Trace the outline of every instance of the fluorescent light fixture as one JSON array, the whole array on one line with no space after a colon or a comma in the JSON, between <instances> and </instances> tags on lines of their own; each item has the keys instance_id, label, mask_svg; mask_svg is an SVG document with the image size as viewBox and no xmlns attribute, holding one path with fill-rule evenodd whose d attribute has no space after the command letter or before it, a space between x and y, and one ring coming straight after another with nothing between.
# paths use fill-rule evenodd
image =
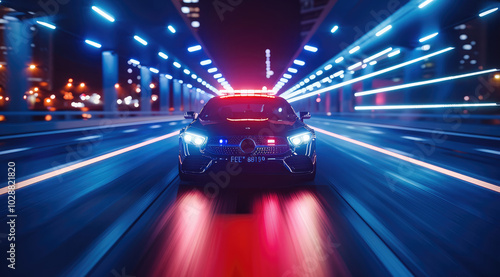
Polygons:
<instances>
[{"instance_id":1,"label":"fluorescent light fixture","mask_svg":"<svg viewBox=\"0 0 500 277\"><path fill-rule=\"evenodd\" d=\"M202 49L201 45L194 45L196 46L192 46L188 48L188 50L189 52L193 52L198 51Z\"/></svg>"},{"instance_id":2,"label":"fluorescent light fixture","mask_svg":"<svg viewBox=\"0 0 500 277\"><path fill-rule=\"evenodd\" d=\"M388 53L392 51L394 49L391 47L388 48L378 53L363 60L363 63L367 63L375 59Z\"/></svg>"},{"instance_id":3,"label":"fluorescent light fixture","mask_svg":"<svg viewBox=\"0 0 500 277\"><path fill-rule=\"evenodd\" d=\"M136 65L140 65L140 62L139 61L134 59L130 59L129 62L132 64Z\"/></svg>"},{"instance_id":4,"label":"fluorescent light fixture","mask_svg":"<svg viewBox=\"0 0 500 277\"><path fill-rule=\"evenodd\" d=\"M212 63L212 60L208 59L206 60L204 60L200 62L200 66L201 65L203 66L208 65Z\"/></svg>"},{"instance_id":5,"label":"fluorescent light fixture","mask_svg":"<svg viewBox=\"0 0 500 277\"><path fill-rule=\"evenodd\" d=\"M192 74L191 76L193 79L197 79L197 75L196 74Z\"/></svg>"},{"instance_id":6,"label":"fluorescent light fixture","mask_svg":"<svg viewBox=\"0 0 500 277\"><path fill-rule=\"evenodd\" d=\"M368 64L371 65L372 65L372 66L377 64L377 61L372 61Z\"/></svg>"},{"instance_id":7,"label":"fluorescent light fixture","mask_svg":"<svg viewBox=\"0 0 500 277\"><path fill-rule=\"evenodd\" d=\"M291 79L292 77L293 76L289 74L285 74L282 76L288 79Z\"/></svg>"},{"instance_id":8,"label":"fluorescent light fixture","mask_svg":"<svg viewBox=\"0 0 500 277\"><path fill-rule=\"evenodd\" d=\"M92 46L96 48L101 48L102 46L102 45L98 43L87 39L86 41L85 39L85 43L87 43L87 44Z\"/></svg>"},{"instance_id":9,"label":"fluorescent light fixture","mask_svg":"<svg viewBox=\"0 0 500 277\"><path fill-rule=\"evenodd\" d=\"M496 7L480 13L479 16L479 17L483 17L487 15L497 11L498 9L498 7Z\"/></svg>"},{"instance_id":10,"label":"fluorescent light fixture","mask_svg":"<svg viewBox=\"0 0 500 277\"><path fill-rule=\"evenodd\" d=\"M298 70L294 68L290 68L289 67L288 72L295 73L299 72L298 71Z\"/></svg>"},{"instance_id":11,"label":"fluorescent light fixture","mask_svg":"<svg viewBox=\"0 0 500 277\"><path fill-rule=\"evenodd\" d=\"M181 68L181 64L177 62L173 62L173 65L178 68Z\"/></svg>"},{"instance_id":12,"label":"fluorescent light fixture","mask_svg":"<svg viewBox=\"0 0 500 277\"><path fill-rule=\"evenodd\" d=\"M359 62L355 64L348 67L348 70L352 70L357 68L361 66L363 63L361 62Z\"/></svg>"},{"instance_id":13,"label":"fluorescent light fixture","mask_svg":"<svg viewBox=\"0 0 500 277\"><path fill-rule=\"evenodd\" d=\"M194 87L190 84L185 85L189 88L190 88Z\"/></svg>"},{"instance_id":14,"label":"fluorescent light fixture","mask_svg":"<svg viewBox=\"0 0 500 277\"><path fill-rule=\"evenodd\" d=\"M316 75L313 75L309 76L310 81L311 80L314 80L316 77Z\"/></svg>"},{"instance_id":15,"label":"fluorescent light fixture","mask_svg":"<svg viewBox=\"0 0 500 277\"><path fill-rule=\"evenodd\" d=\"M158 55L159 56L164 59L166 59L164 60L168 59L168 55L162 52L159 52Z\"/></svg>"},{"instance_id":16,"label":"fluorescent light fixture","mask_svg":"<svg viewBox=\"0 0 500 277\"><path fill-rule=\"evenodd\" d=\"M56 29L56 26L52 24L46 22L40 21L36 21L36 23L43 26L53 30Z\"/></svg>"},{"instance_id":17,"label":"fluorescent light fixture","mask_svg":"<svg viewBox=\"0 0 500 277\"><path fill-rule=\"evenodd\" d=\"M226 79L224 78L220 78L216 80L220 83L226 81Z\"/></svg>"},{"instance_id":18,"label":"fluorescent light fixture","mask_svg":"<svg viewBox=\"0 0 500 277\"><path fill-rule=\"evenodd\" d=\"M174 34L176 33L176 29L171 25L167 25L169 26L167 27L170 32Z\"/></svg>"},{"instance_id":19,"label":"fluorescent light fixture","mask_svg":"<svg viewBox=\"0 0 500 277\"><path fill-rule=\"evenodd\" d=\"M333 66L334 65L329 64L328 65L324 67L325 72L326 71L330 70Z\"/></svg>"},{"instance_id":20,"label":"fluorescent light fixture","mask_svg":"<svg viewBox=\"0 0 500 277\"><path fill-rule=\"evenodd\" d=\"M392 57L400 54L401 52L401 50L400 49L396 49L396 50L388 54L388 57Z\"/></svg>"},{"instance_id":21,"label":"fluorescent light fixture","mask_svg":"<svg viewBox=\"0 0 500 277\"><path fill-rule=\"evenodd\" d=\"M165 77L170 80L174 79L173 78L171 75L167 74L165 74Z\"/></svg>"},{"instance_id":22,"label":"fluorescent light fixture","mask_svg":"<svg viewBox=\"0 0 500 277\"><path fill-rule=\"evenodd\" d=\"M381 30L376 33L377 38L378 37L380 36L391 29L392 27L392 25L389 25L385 27Z\"/></svg>"},{"instance_id":23,"label":"fluorescent light fixture","mask_svg":"<svg viewBox=\"0 0 500 277\"><path fill-rule=\"evenodd\" d=\"M134 39L143 45L146 46L148 45L148 42L142 38L136 35L135 34Z\"/></svg>"},{"instance_id":24,"label":"fluorescent light fixture","mask_svg":"<svg viewBox=\"0 0 500 277\"><path fill-rule=\"evenodd\" d=\"M465 74L452 76L417 82L394 86L390 87L382 88L355 93L355 96L359 97L360 96L375 94L392 91L421 86L442 82L448 81L465 78L489 73L498 71L498 69L492 69Z\"/></svg>"},{"instance_id":25,"label":"fluorescent light fixture","mask_svg":"<svg viewBox=\"0 0 500 277\"><path fill-rule=\"evenodd\" d=\"M454 47L449 47L438 51L406 62L396 65L374 72L337 84L317 90L316 91L298 96L296 96L302 92L298 91L293 92L288 95L280 95L286 99L290 99L289 102L293 102L315 95L328 91L329 91L351 84L383 74L415 63L438 55L445 53L454 49Z\"/></svg>"},{"instance_id":26,"label":"fluorescent light fixture","mask_svg":"<svg viewBox=\"0 0 500 277\"><path fill-rule=\"evenodd\" d=\"M284 83L287 83L288 81L289 80L285 78L281 78L280 81Z\"/></svg>"},{"instance_id":27,"label":"fluorescent light fixture","mask_svg":"<svg viewBox=\"0 0 500 277\"><path fill-rule=\"evenodd\" d=\"M352 54L360 50L360 46L357 46L355 47L350 50L349 51L350 54Z\"/></svg>"},{"instance_id":28,"label":"fluorescent light fixture","mask_svg":"<svg viewBox=\"0 0 500 277\"><path fill-rule=\"evenodd\" d=\"M214 67L215 68L212 68L208 69L208 73L213 73L218 71L218 69Z\"/></svg>"},{"instance_id":29,"label":"fluorescent light fixture","mask_svg":"<svg viewBox=\"0 0 500 277\"><path fill-rule=\"evenodd\" d=\"M93 10L100 15L106 19L111 22L114 22L115 20L115 18L109 14L98 7L94 6L92 6L92 10Z\"/></svg>"},{"instance_id":30,"label":"fluorescent light fixture","mask_svg":"<svg viewBox=\"0 0 500 277\"><path fill-rule=\"evenodd\" d=\"M341 70L333 74L333 76L334 78L339 76L343 74L344 74L344 70Z\"/></svg>"},{"instance_id":31,"label":"fluorescent light fixture","mask_svg":"<svg viewBox=\"0 0 500 277\"><path fill-rule=\"evenodd\" d=\"M419 39L419 43L420 41L421 43L431 39L435 37L440 33L437 32L432 34Z\"/></svg>"},{"instance_id":32,"label":"fluorescent light fixture","mask_svg":"<svg viewBox=\"0 0 500 277\"><path fill-rule=\"evenodd\" d=\"M158 74L159 72L159 70L155 68L151 68L153 67L149 68L149 70L153 73Z\"/></svg>"},{"instance_id":33,"label":"fluorescent light fixture","mask_svg":"<svg viewBox=\"0 0 500 277\"><path fill-rule=\"evenodd\" d=\"M304 48L304 50L315 53L316 52L318 51L318 48L313 46L307 45L305 45Z\"/></svg>"},{"instance_id":34,"label":"fluorescent light fixture","mask_svg":"<svg viewBox=\"0 0 500 277\"><path fill-rule=\"evenodd\" d=\"M320 70L315 73L318 77L319 76L323 74L323 72L324 71Z\"/></svg>"},{"instance_id":35,"label":"fluorescent light fixture","mask_svg":"<svg viewBox=\"0 0 500 277\"><path fill-rule=\"evenodd\" d=\"M434 0L426 0L420 4L419 5L418 7L421 9L423 8L433 1Z\"/></svg>"},{"instance_id":36,"label":"fluorescent light fixture","mask_svg":"<svg viewBox=\"0 0 500 277\"><path fill-rule=\"evenodd\" d=\"M285 83L281 81L277 83L277 86L281 87L284 86Z\"/></svg>"},{"instance_id":37,"label":"fluorescent light fixture","mask_svg":"<svg viewBox=\"0 0 500 277\"><path fill-rule=\"evenodd\" d=\"M470 107L495 107L500 106L496 103L478 103L476 104L441 104L419 105L396 105L374 106L357 106L356 105L355 110L387 110L408 109L422 109L445 108L454 108L465 107L463 108Z\"/></svg>"},{"instance_id":38,"label":"fluorescent light fixture","mask_svg":"<svg viewBox=\"0 0 500 277\"><path fill-rule=\"evenodd\" d=\"M222 77L222 74L220 73L218 73L213 76L215 79L218 79Z\"/></svg>"},{"instance_id":39,"label":"fluorescent light fixture","mask_svg":"<svg viewBox=\"0 0 500 277\"><path fill-rule=\"evenodd\" d=\"M198 77L197 80L200 84L203 80L202 79Z\"/></svg>"},{"instance_id":40,"label":"fluorescent light fixture","mask_svg":"<svg viewBox=\"0 0 500 277\"><path fill-rule=\"evenodd\" d=\"M335 33L339 28L336 24L335 26L333 26L332 30L331 28L331 33Z\"/></svg>"},{"instance_id":41,"label":"fluorescent light fixture","mask_svg":"<svg viewBox=\"0 0 500 277\"><path fill-rule=\"evenodd\" d=\"M338 64L339 63L343 61L344 59L344 57L340 57L336 59L335 62L336 63Z\"/></svg>"},{"instance_id":42,"label":"fluorescent light fixture","mask_svg":"<svg viewBox=\"0 0 500 277\"><path fill-rule=\"evenodd\" d=\"M294 64L301 66L304 66L305 64L305 62L300 60L294 60Z\"/></svg>"},{"instance_id":43,"label":"fluorescent light fixture","mask_svg":"<svg viewBox=\"0 0 500 277\"><path fill-rule=\"evenodd\" d=\"M183 72L188 75L191 73L188 69L184 69Z\"/></svg>"}]
</instances>

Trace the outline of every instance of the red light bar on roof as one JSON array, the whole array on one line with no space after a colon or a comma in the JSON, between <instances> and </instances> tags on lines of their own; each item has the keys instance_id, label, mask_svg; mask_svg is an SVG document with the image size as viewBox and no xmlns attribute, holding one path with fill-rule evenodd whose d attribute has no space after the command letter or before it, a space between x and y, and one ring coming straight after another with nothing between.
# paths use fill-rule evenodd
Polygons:
<instances>
[{"instance_id":1,"label":"red light bar on roof","mask_svg":"<svg viewBox=\"0 0 500 277\"><path fill-rule=\"evenodd\" d=\"M271 90L220 90L219 93L222 97L239 97L248 96L267 97L273 97L273 99L276 92L277 91Z\"/></svg>"}]
</instances>

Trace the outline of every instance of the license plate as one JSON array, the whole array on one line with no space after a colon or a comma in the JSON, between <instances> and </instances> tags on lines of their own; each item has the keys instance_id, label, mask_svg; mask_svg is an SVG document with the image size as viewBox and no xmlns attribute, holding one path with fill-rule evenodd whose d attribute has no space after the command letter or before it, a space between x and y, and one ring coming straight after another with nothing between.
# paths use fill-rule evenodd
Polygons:
<instances>
[{"instance_id":1,"label":"license plate","mask_svg":"<svg viewBox=\"0 0 500 277\"><path fill-rule=\"evenodd\" d=\"M250 163L258 163L265 162L266 160L266 158L262 156L231 156L231 157L230 161L236 163L241 163L245 162Z\"/></svg>"}]
</instances>

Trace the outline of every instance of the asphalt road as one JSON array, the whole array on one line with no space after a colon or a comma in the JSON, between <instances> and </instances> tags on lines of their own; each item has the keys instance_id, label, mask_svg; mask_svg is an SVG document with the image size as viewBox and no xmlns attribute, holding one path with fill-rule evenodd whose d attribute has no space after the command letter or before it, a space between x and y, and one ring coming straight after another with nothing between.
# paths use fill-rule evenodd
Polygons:
<instances>
[{"instance_id":1,"label":"asphalt road","mask_svg":"<svg viewBox=\"0 0 500 277\"><path fill-rule=\"evenodd\" d=\"M16 162L16 180L21 188L16 191L15 213L9 213L4 188L0 197L0 211L5 222L8 214L16 214L15 270L7 269L8 225L0 224L1 276L350 276L500 276L500 172L498 168L500 157L500 144L497 138L485 138L427 130L407 130L312 118L308 123L317 128L318 174L315 182L300 184L279 180L251 180L241 187L238 180L216 190L205 190L204 186L181 185L177 175L177 132L186 122L171 122L125 126L27 137L2 138L0 145L1 172L7 172L7 162ZM2 180L2 189L6 186L7 173Z\"/></svg>"}]
</instances>

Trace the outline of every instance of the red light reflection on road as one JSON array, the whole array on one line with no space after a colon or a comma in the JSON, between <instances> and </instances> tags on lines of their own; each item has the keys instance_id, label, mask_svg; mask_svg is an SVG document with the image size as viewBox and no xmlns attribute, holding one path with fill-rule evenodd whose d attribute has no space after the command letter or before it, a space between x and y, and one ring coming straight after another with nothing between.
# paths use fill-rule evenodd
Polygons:
<instances>
[{"instance_id":1,"label":"red light reflection on road","mask_svg":"<svg viewBox=\"0 0 500 277\"><path fill-rule=\"evenodd\" d=\"M333 232L324 208L316 195L308 191L290 193L284 196L272 193L255 197L251 203L251 213L243 214L222 214L219 210L227 206L226 200L234 203L234 199L225 199L221 197L211 199L196 190L181 195L165 215L155 231L158 236L154 244L158 243L154 255L147 255L153 258L151 269L151 276L329 276L345 276L349 274L337 251Z\"/></svg>"}]
</instances>

